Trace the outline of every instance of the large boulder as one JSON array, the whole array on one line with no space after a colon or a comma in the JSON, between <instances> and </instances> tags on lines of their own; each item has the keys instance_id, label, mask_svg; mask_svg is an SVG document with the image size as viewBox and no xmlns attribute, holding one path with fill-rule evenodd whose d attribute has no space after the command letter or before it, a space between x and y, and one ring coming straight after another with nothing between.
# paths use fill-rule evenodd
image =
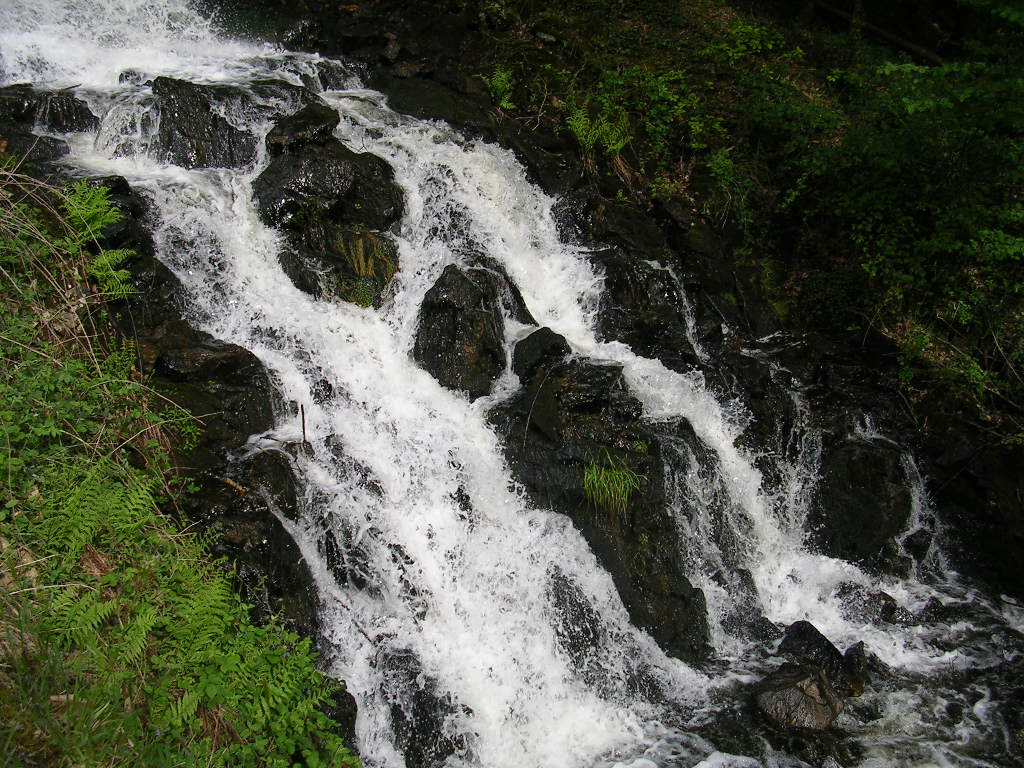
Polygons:
<instances>
[{"instance_id":1,"label":"large boulder","mask_svg":"<svg viewBox=\"0 0 1024 768\"><path fill-rule=\"evenodd\" d=\"M620 365L577 359L564 359L568 346L556 335L542 328L516 346L516 371L524 385L518 393L492 410L489 417L504 439L505 454L515 476L535 502L570 516L610 575L634 623L651 634L667 653L689 661L702 660L710 653L704 593L692 586L681 569L675 524L665 504L661 450L655 433L640 421L642 406L627 390ZM526 343L527 353L518 351Z\"/></svg>"},{"instance_id":2,"label":"large boulder","mask_svg":"<svg viewBox=\"0 0 1024 768\"><path fill-rule=\"evenodd\" d=\"M623 202L604 200L591 189L582 189L562 197L556 205L554 215L564 237L579 240L591 246L590 258L605 277L597 330L602 339L627 343L637 354L658 359L673 370L686 371L698 365L698 357L688 336L685 301L680 283L668 267L675 259L657 223L635 206Z\"/></svg>"},{"instance_id":3,"label":"large boulder","mask_svg":"<svg viewBox=\"0 0 1024 768\"><path fill-rule=\"evenodd\" d=\"M699 359L688 336L685 300L674 277L667 269L653 265L640 253L628 253L613 246L594 252L590 257L604 272L604 290L597 329L604 339L619 341L629 345L637 355L658 359L672 370L685 371L698 366Z\"/></svg>"},{"instance_id":4,"label":"large boulder","mask_svg":"<svg viewBox=\"0 0 1024 768\"><path fill-rule=\"evenodd\" d=\"M812 500L811 513L808 521L812 542L825 554L857 563L875 571L897 572L908 567L899 547L898 537L907 530L912 512L912 498L903 464L903 451L889 441L853 435L825 448L822 456L821 477Z\"/></svg>"},{"instance_id":5,"label":"large boulder","mask_svg":"<svg viewBox=\"0 0 1024 768\"><path fill-rule=\"evenodd\" d=\"M192 519L217 529L218 535L210 545L214 555L226 557L232 563L243 598L257 621L266 622L275 617L283 618L290 629L305 637L317 638L319 634L319 599L311 571L296 543L284 528L275 512L294 517L297 513L295 481L288 456L282 453L257 452L245 458L231 461L219 472L202 472L196 478L199 491L182 499L182 506Z\"/></svg>"},{"instance_id":6,"label":"large boulder","mask_svg":"<svg viewBox=\"0 0 1024 768\"><path fill-rule=\"evenodd\" d=\"M321 102L312 102L302 107L299 111L278 121L268 133L266 140L267 151L273 156L298 151L306 147L327 145L333 137L333 133L340 120L337 112Z\"/></svg>"},{"instance_id":7,"label":"large boulder","mask_svg":"<svg viewBox=\"0 0 1024 768\"><path fill-rule=\"evenodd\" d=\"M152 150L161 160L188 168L207 167L240 167L253 162L256 152L256 137L232 125L220 112L224 104L239 97L237 89L230 86L203 85L167 77L156 77L151 85L158 117Z\"/></svg>"},{"instance_id":8,"label":"large boulder","mask_svg":"<svg viewBox=\"0 0 1024 768\"><path fill-rule=\"evenodd\" d=\"M69 152L66 142L49 136L39 136L37 132L69 133L95 130L99 122L85 103L66 91L50 92L38 90L28 85L13 85L0 88L0 153L5 152L27 158L31 162L46 164L59 159Z\"/></svg>"},{"instance_id":9,"label":"large boulder","mask_svg":"<svg viewBox=\"0 0 1024 768\"><path fill-rule=\"evenodd\" d=\"M91 111L86 103L67 90L53 92L37 89L29 85L20 84L0 88L0 123L17 123L28 126L39 126L45 130L57 133L69 133L95 131L99 125L99 120Z\"/></svg>"},{"instance_id":10,"label":"large boulder","mask_svg":"<svg viewBox=\"0 0 1024 768\"><path fill-rule=\"evenodd\" d=\"M340 221L346 224L381 230L388 228L402 214L402 192L393 181L393 172L386 162L371 154L354 152L332 137L322 143L296 142L294 134L288 135L286 127L274 135L274 149L279 150L268 166L253 182L254 196L262 218L269 224L294 232L313 226L323 227L327 222Z\"/></svg>"},{"instance_id":11,"label":"large boulder","mask_svg":"<svg viewBox=\"0 0 1024 768\"><path fill-rule=\"evenodd\" d=\"M402 214L403 196L387 163L374 155L350 151L332 133L339 120L337 113L321 103L311 103L277 122L267 136L267 149L272 158L268 166L253 182L254 197L263 221L282 230L288 246L279 256L283 270L296 287L318 298L338 298L366 306L378 304L398 265L398 248L386 231Z\"/></svg>"},{"instance_id":12,"label":"large boulder","mask_svg":"<svg viewBox=\"0 0 1024 768\"><path fill-rule=\"evenodd\" d=\"M868 681L867 666L863 643L853 645L843 654L808 621L797 621L787 628L777 650L779 654L799 664L820 669L828 680L831 687L838 695L845 697L861 695Z\"/></svg>"},{"instance_id":13,"label":"large boulder","mask_svg":"<svg viewBox=\"0 0 1024 768\"><path fill-rule=\"evenodd\" d=\"M826 676L819 668L786 663L759 684L755 693L755 701L758 712L774 727L780 729L802 729L821 731L830 728L843 709L843 703L832 688Z\"/></svg>"},{"instance_id":14,"label":"large boulder","mask_svg":"<svg viewBox=\"0 0 1024 768\"><path fill-rule=\"evenodd\" d=\"M490 259L477 255L470 262L475 265L467 270L453 264L447 266L425 297L421 308L413 352L415 360L447 388L464 392L474 399L489 393L493 383L505 368L504 329L503 310L525 323L533 323L519 293L501 267Z\"/></svg>"}]
</instances>

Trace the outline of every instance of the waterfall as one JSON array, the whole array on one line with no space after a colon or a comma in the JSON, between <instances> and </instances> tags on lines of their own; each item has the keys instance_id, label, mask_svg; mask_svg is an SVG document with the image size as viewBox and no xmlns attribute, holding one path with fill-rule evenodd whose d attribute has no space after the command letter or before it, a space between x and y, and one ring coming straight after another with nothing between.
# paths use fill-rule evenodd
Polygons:
<instances>
[{"instance_id":1,"label":"waterfall","mask_svg":"<svg viewBox=\"0 0 1024 768\"><path fill-rule=\"evenodd\" d=\"M998 662L984 642L985 633L1021 631L1024 623L949 574L937 544L913 576L882 582L851 563L817 554L806 544L806 524L822 443L799 392L791 393L797 422L769 457L736 446L748 417L741 399L721 400L698 370L679 374L619 343L601 342L594 331L603 283L581 244L561 241L552 213L553 200L531 184L510 151L466 138L445 124L403 117L350 71L340 90L322 90L319 56L225 39L182 0L6 0L0 11L0 80L75 90L102 122L97 132L69 135L69 164L85 175L120 174L152 202L152 227L159 257L181 280L194 326L255 352L270 374L282 403L273 430L252 437L251 450L302 439L301 403L313 451L298 456L301 517L283 521L313 570L322 603L323 642L332 675L344 680L358 702L357 745L368 765L403 766L392 710L412 711L422 690L443 706L442 734L455 746L451 766L751 766L758 761L725 754L696 733L729 688L772 667L735 623L737 613L758 612L779 626L807 618L841 648L861 640L899 679L864 698L878 716L847 721L864 743L863 765L984 765L985 744L1005 738L980 677L961 689L952 670L985 669ZM420 304L446 265L463 261L469 250L484 252L505 267L537 321L564 336L577 356L617 362L651 422L688 421L700 445L664 437L669 499L689 577L706 595L718 663L700 669L666 656L648 635L632 626L613 584L573 525L560 514L530 504L515 483L485 413L519 385L507 372L489 396L474 401L445 389L411 360ZM311 88L342 117L335 134L350 148L386 159L405 195L406 214L393 233L402 265L381 308L316 300L294 287L277 260L282 236L261 222L252 201L253 181L268 163L262 140L276 118L299 106L255 86L269 79ZM242 89L248 98L222 115L230 125L256 138L255 159L239 169L182 168L153 153L152 78L160 75ZM849 613L844 585L886 590L909 613L932 601L965 606L962 624L876 625ZM550 593L555 571L578 589L598 626L586 675L573 665L559 644ZM908 454L903 465L916 510L906 536L933 522L925 484ZM365 587L339 581L329 553L340 550L358 551ZM510 345L527 332L509 318L506 342ZM864 440L884 438L865 429Z\"/></svg>"}]
</instances>

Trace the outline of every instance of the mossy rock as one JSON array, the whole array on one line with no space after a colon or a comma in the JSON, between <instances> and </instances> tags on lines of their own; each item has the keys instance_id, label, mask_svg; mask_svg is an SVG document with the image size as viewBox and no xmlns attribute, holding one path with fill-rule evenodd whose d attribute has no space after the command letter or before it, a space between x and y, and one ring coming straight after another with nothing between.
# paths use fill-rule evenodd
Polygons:
<instances>
[{"instance_id":1,"label":"mossy rock","mask_svg":"<svg viewBox=\"0 0 1024 768\"><path fill-rule=\"evenodd\" d=\"M344 227L331 227L319 233L315 240L317 247L284 252L278 256L282 267L295 286L318 299L348 301L365 307L379 306L385 291L398 268L399 258L397 243L386 234L357 226Z\"/></svg>"}]
</instances>

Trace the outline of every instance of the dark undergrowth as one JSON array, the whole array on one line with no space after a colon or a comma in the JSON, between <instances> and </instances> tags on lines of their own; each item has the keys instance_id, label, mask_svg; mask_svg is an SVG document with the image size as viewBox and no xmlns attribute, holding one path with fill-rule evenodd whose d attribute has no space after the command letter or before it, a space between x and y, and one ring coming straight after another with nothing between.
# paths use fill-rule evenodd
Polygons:
<instances>
[{"instance_id":1,"label":"dark undergrowth","mask_svg":"<svg viewBox=\"0 0 1024 768\"><path fill-rule=\"evenodd\" d=\"M795 329L816 329L856 345L880 333L898 350L888 365L912 403L954 409L999 441L1024 442L1024 80L1024 12L1000 0L762 3L719 0L667 3L650 0L569 0L553 5L530 0L452 0L494 43L481 73L499 116L563 132L575 139L585 166L603 192L646 205L666 196L680 199L738 241L737 257L760 268L773 308Z\"/></svg>"}]
</instances>

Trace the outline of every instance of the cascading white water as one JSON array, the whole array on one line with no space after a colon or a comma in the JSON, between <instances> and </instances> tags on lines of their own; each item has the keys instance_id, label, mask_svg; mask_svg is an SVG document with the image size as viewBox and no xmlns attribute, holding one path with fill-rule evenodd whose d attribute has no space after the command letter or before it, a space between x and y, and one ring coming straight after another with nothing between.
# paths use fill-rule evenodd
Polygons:
<instances>
[{"instance_id":1,"label":"cascading white water","mask_svg":"<svg viewBox=\"0 0 1024 768\"><path fill-rule=\"evenodd\" d=\"M950 628L879 628L847 617L839 585L878 586L856 566L808 551L803 525L821 445L805 427L788 437L795 443L775 459L782 481L769 488L749 453L735 446L745 419L741 402L718 403L699 373L678 374L618 343L601 343L593 331L602 281L579 247L559 241L549 198L531 185L509 151L464 139L444 124L413 120L391 111L381 95L358 86L320 94L343 118L336 133L349 147L386 158L406 195L406 215L396 232L401 268L380 310L315 300L293 287L278 264L279 236L260 222L252 202L252 181L267 164L261 149L250 168L186 170L151 157L143 113L150 108L148 79L158 75L241 87L273 77L297 85L315 81L320 58L224 40L182 0L6 1L0 12L0 81L73 86L103 121L98 133L72 136L70 163L86 173L121 174L154 202L154 234L160 257L182 279L191 319L209 333L252 350L266 365L285 403L272 434L254 437L253 448L301 438L297 404L303 403L314 452L296 459L304 496L299 522L284 521L310 563L323 599L324 632L333 667L359 701L358 747L370 765L402 765L391 708L412 709L415 687L447 705L443 733L459 747L449 764L470 766L751 765L686 732L686 724L706 720L719 681L664 655L648 636L632 627L610 579L567 519L529 505L515 487L484 412L518 385L507 373L489 396L472 403L446 390L411 361L419 305L440 272L472 247L502 263L538 321L565 336L577 355L619 362L648 420L687 420L707 450L697 457L689 446L666 439L671 494L689 576L707 595L718 655L749 672L751 641L729 628L739 595L779 625L808 618L841 647L863 639L871 652L909 678L906 688L878 699L881 716L858 725L868 749L864 765L885 765L909 733L914 739L908 765L970 765L972 734L998 730L980 703L952 727L921 712L951 693L929 691L924 679L955 662L983 666L991 661L936 640ZM550 592L553 573L562 573L600 620L583 675L558 642ZM906 610L932 599L981 602L956 582L934 587L912 578L883 585ZM224 114L230 123L263 139L272 118L298 106L251 93L252 108ZM357 548L365 588L340 583L329 553ZM909 456L906 465L917 503L916 526L929 514L923 485ZM463 224L457 231L437 225L456 214ZM645 694L640 678L654 681L660 695ZM509 343L525 330L509 321Z\"/></svg>"}]
</instances>

